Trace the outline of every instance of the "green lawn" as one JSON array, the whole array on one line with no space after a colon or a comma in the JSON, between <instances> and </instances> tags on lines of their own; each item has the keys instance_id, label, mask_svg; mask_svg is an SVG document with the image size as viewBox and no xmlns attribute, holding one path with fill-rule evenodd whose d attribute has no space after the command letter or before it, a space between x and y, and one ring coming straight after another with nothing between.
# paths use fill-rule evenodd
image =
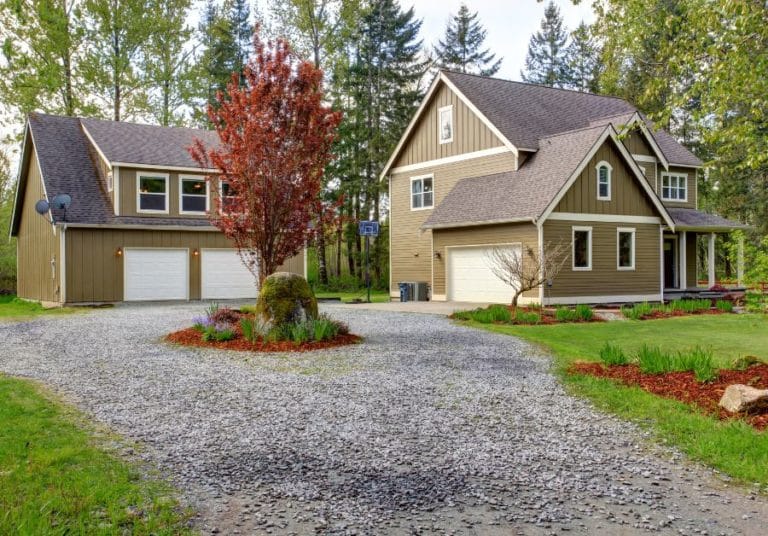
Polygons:
<instances>
[{"instance_id":1,"label":"green lawn","mask_svg":"<svg viewBox=\"0 0 768 536\"><path fill-rule=\"evenodd\" d=\"M172 489L162 482L149 480L141 476L136 468L99 446L116 440L95 432L76 412L57 402L31 382L0 376L0 534L130 534L137 535L160 534L190 534L187 524L188 515L180 511Z\"/></svg>"},{"instance_id":2,"label":"green lawn","mask_svg":"<svg viewBox=\"0 0 768 536\"><path fill-rule=\"evenodd\" d=\"M681 403L652 395L638 388L625 387L605 379L567 374L566 369L575 360L597 361L599 349L607 342L621 346L630 356L644 343L661 346L664 351L687 350L697 345L711 349L720 366L728 366L739 356L752 355L768 359L768 315L702 315L650 321L624 321L584 324L564 324L548 326L516 326L470 323L474 327L519 337L549 349L554 357L554 368L571 392L589 398L599 407L650 428L661 441L670 443L685 452L692 458L710 465L743 482L761 484L768 492L768 432L761 433L740 422L721 422Z\"/></svg>"},{"instance_id":3,"label":"green lawn","mask_svg":"<svg viewBox=\"0 0 768 536\"><path fill-rule=\"evenodd\" d=\"M350 292L346 291L342 292L324 291L318 291L314 293L318 299L339 298L344 302L347 302L360 299L361 300L367 300L367 293L365 289L360 291ZM376 290L371 290L371 302L388 302L390 299L388 291Z\"/></svg>"},{"instance_id":4,"label":"green lawn","mask_svg":"<svg viewBox=\"0 0 768 536\"><path fill-rule=\"evenodd\" d=\"M4 295L0 297L0 320L18 320L31 318L42 315L56 315L67 314L78 311L78 309L72 308L53 308L45 309L39 303L22 300L10 295Z\"/></svg>"}]
</instances>

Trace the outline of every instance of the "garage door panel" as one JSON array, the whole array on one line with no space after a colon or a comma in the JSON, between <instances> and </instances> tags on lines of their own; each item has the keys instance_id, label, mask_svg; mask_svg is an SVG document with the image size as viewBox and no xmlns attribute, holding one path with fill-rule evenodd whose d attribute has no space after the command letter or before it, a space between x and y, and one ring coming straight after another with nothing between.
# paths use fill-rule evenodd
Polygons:
<instances>
[{"instance_id":1,"label":"garage door panel","mask_svg":"<svg viewBox=\"0 0 768 536\"><path fill-rule=\"evenodd\" d=\"M189 268L188 251L184 249L154 249L124 248L124 297L126 301L184 300L188 299L189 285Z\"/></svg>"},{"instance_id":2,"label":"garage door panel","mask_svg":"<svg viewBox=\"0 0 768 536\"><path fill-rule=\"evenodd\" d=\"M258 292L254 276L245 266L236 250L232 249L202 249L201 254L201 295L202 299L244 299L255 298Z\"/></svg>"},{"instance_id":3,"label":"garage door panel","mask_svg":"<svg viewBox=\"0 0 768 536\"><path fill-rule=\"evenodd\" d=\"M495 246L477 247L449 248L448 253L448 283L449 299L456 301L500 303L510 303L513 293L512 286L506 284L493 273L489 256ZM520 256L520 246L498 246L516 253Z\"/></svg>"}]
</instances>

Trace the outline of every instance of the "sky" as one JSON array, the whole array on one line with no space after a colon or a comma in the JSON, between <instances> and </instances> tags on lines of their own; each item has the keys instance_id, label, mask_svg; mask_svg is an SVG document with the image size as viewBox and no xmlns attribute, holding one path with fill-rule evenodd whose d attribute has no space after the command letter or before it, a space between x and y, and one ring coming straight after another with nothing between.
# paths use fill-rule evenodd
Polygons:
<instances>
[{"instance_id":1,"label":"sky","mask_svg":"<svg viewBox=\"0 0 768 536\"><path fill-rule=\"evenodd\" d=\"M547 3L534 0L466 0L470 12L478 12L478 19L487 31L486 46L503 59L500 70L495 76L508 79L520 80L520 72L524 65L528 43L532 34L539 29ZM456 14L463 0L401 0L404 7L413 5L417 18L423 19L422 34L425 44L431 47L444 35L446 26L451 14ZM594 22L594 13L591 7L592 2L584 0L578 5L574 6L571 0L555 0L555 4L559 6L565 25L572 32L582 20L588 23Z\"/></svg>"}]
</instances>

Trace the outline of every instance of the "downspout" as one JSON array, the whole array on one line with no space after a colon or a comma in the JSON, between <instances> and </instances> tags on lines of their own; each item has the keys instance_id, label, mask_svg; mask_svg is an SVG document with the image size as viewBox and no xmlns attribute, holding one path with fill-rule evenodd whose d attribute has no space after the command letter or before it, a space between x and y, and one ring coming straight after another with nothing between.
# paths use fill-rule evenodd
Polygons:
<instances>
[{"instance_id":1,"label":"downspout","mask_svg":"<svg viewBox=\"0 0 768 536\"><path fill-rule=\"evenodd\" d=\"M60 236L60 245L59 262L60 266L59 270L60 286L59 284L60 292L60 299L63 306L66 302L66 250L66 236L67 224L64 222Z\"/></svg>"}]
</instances>

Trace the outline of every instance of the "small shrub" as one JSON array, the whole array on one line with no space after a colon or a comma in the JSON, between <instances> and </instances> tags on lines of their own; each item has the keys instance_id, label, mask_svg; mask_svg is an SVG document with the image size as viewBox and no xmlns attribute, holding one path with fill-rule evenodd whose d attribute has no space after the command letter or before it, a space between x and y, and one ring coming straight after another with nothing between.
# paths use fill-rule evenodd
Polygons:
<instances>
[{"instance_id":1,"label":"small shrub","mask_svg":"<svg viewBox=\"0 0 768 536\"><path fill-rule=\"evenodd\" d=\"M290 331L291 324L282 324L284 325L273 326L267 333L264 339L268 342L278 342L288 340L290 340L291 336Z\"/></svg>"},{"instance_id":2,"label":"small shrub","mask_svg":"<svg viewBox=\"0 0 768 536\"><path fill-rule=\"evenodd\" d=\"M668 355L662 352L658 346L652 348L645 343L640 349L637 356L638 365L641 371L648 374L661 374L670 371L670 367L672 358Z\"/></svg>"},{"instance_id":3,"label":"small shrub","mask_svg":"<svg viewBox=\"0 0 768 536\"><path fill-rule=\"evenodd\" d=\"M716 304L716 308L721 311L723 312L732 313L734 308L733 302L726 300L717 300Z\"/></svg>"},{"instance_id":4,"label":"small shrub","mask_svg":"<svg viewBox=\"0 0 768 536\"><path fill-rule=\"evenodd\" d=\"M244 339L250 342L257 342L260 338L264 338L268 331L268 327L252 317L242 317L240 320L240 326Z\"/></svg>"},{"instance_id":5,"label":"small shrub","mask_svg":"<svg viewBox=\"0 0 768 536\"><path fill-rule=\"evenodd\" d=\"M621 348L610 344L611 343L606 343L600 351L599 355L602 362L607 366L618 365L625 365L629 363L629 359Z\"/></svg>"},{"instance_id":6,"label":"small shrub","mask_svg":"<svg viewBox=\"0 0 768 536\"><path fill-rule=\"evenodd\" d=\"M311 332L310 330L311 322L307 321L308 322L302 322L286 325L289 340L296 344L301 344L311 341Z\"/></svg>"},{"instance_id":7,"label":"small shrub","mask_svg":"<svg viewBox=\"0 0 768 536\"><path fill-rule=\"evenodd\" d=\"M251 315L256 314L258 308L254 305L244 305L239 308L239 312L243 314Z\"/></svg>"},{"instance_id":8,"label":"small shrub","mask_svg":"<svg viewBox=\"0 0 768 536\"><path fill-rule=\"evenodd\" d=\"M211 302L206 308L206 317L210 319L211 318L217 313L220 307L218 303L214 302Z\"/></svg>"},{"instance_id":9,"label":"small shrub","mask_svg":"<svg viewBox=\"0 0 768 536\"><path fill-rule=\"evenodd\" d=\"M214 313L209 316L209 319L213 322L217 324L222 324L233 325L237 323L240 318L240 314L230 308L225 307L223 308L218 308Z\"/></svg>"},{"instance_id":10,"label":"small shrub","mask_svg":"<svg viewBox=\"0 0 768 536\"><path fill-rule=\"evenodd\" d=\"M588 305L584 304L578 304L575 309L575 313L578 319L582 321L588 322L593 319L593 312L592 308Z\"/></svg>"},{"instance_id":11,"label":"small shrub","mask_svg":"<svg viewBox=\"0 0 768 536\"><path fill-rule=\"evenodd\" d=\"M540 314L533 312L528 312L518 309L515 313L515 323L520 324L532 325L539 324L541 320Z\"/></svg>"},{"instance_id":12,"label":"small shrub","mask_svg":"<svg viewBox=\"0 0 768 536\"><path fill-rule=\"evenodd\" d=\"M452 314L452 318L455 320L468 321L472 320L473 313L474 312L469 310L466 310L462 311L457 311Z\"/></svg>"},{"instance_id":13,"label":"small shrub","mask_svg":"<svg viewBox=\"0 0 768 536\"><path fill-rule=\"evenodd\" d=\"M322 315L318 318L308 322L311 327L312 340L318 341L333 340L339 333L339 326L337 322L325 315Z\"/></svg>"},{"instance_id":14,"label":"small shrub","mask_svg":"<svg viewBox=\"0 0 768 536\"><path fill-rule=\"evenodd\" d=\"M192 328L201 333L206 329L206 327L210 326L212 323L207 316L198 316L192 318L193 324Z\"/></svg>"},{"instance_id":15,"label":"small shrub","mask_svg":"<svg viewBox=\"0 0 768 536\"><path fill-rule=\"evenodd\" d=\"M624 317L633 320L639 320L646 316L651 314L655 309L652 305L646 302L642 302L644 303L635 304L631 306L624 306L620 309Z\"/></svg>"},{"instance_id":16,"label":"small shrub","mask_svg":"<svg viewBox=\"0 0 768 536\"><path fill-rule=\"evenodd\" d=\"M578 320L578 316L575 310L572 310L566 307L556 307L555 315L555 319L559 322L573 322Z\"/></svg>"},{"instance_id":17,"label":"small shrub","mask_svg":"<svg viewBox=\"0 0 768 536\"><path fill-rule=\"evenodd\" d=\"M234 338L235 334L232 329L224 325L220 325L212 324L214 325L207 326L202 333L202 341L209 342L215 341L220 342L231 340Z\"/></svg>"},{"instance_id":18,"label":"small shrub","mask_svg":"<svg viewBox=\"0 0 768 536\"><path fill-rule=\"evenodd\" d=\"M749 355L740 357L733 362L732 368L738 370L745 370L754 365L759 364L765 364L765 361L756 356Z\"/></svg>"},{"instance_id":19,"label":"small shrub","mask_svg":"<svg viewBox=\"0 0 768 536\"><path fill-rule=\"evenodd\" d=\"M469 312L470 319L477 322L485 324L500 322L509 323L512 319L512 313L506 306L500 305L492 305L486 308L477 309Z\"/></svg>"}]
</instances>

